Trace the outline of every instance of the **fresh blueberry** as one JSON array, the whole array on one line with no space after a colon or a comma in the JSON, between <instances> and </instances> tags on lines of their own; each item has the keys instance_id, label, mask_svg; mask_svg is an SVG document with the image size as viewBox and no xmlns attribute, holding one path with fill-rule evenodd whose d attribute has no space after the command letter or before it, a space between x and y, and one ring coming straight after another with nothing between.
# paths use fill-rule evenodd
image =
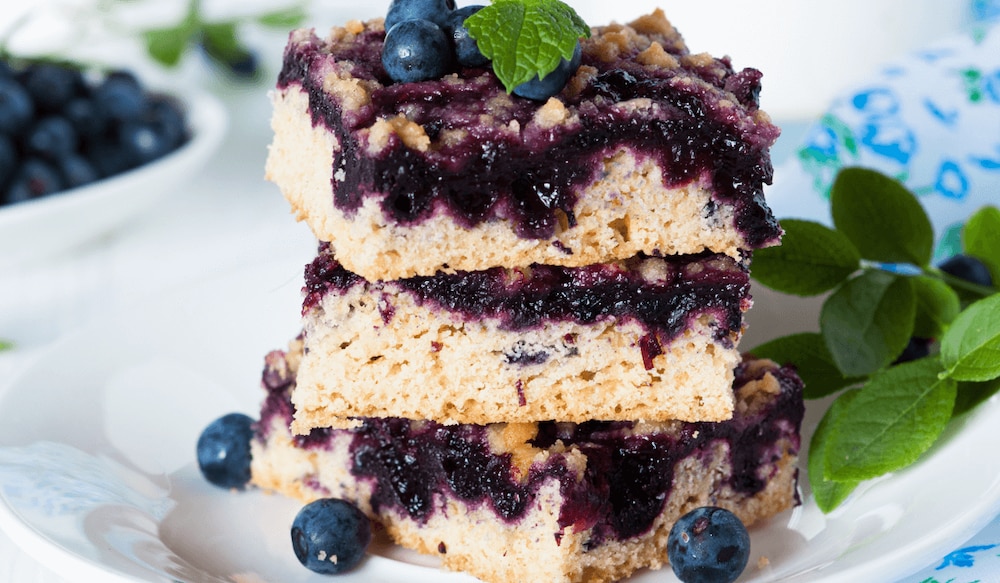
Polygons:
<instances>
[{"instance_id":1,"label":"fresh blueberry","mask_svg":"<svg viewBox=\"0 0 1000 583\"><path fill-rule=\"evenodd\" d=\"M322 574L339 574L350 570L356 566L364 556L371 539L371 527L369 519L354 505L341 499L327 498L317 500L303 507L295 517L291 529L291 539L295 554L301 563L310 570Z\"/></svg>"},{"instance_id":2,"label":"fresh blueberry","mask_svg":"<svg viewBox=\"0 0 1000 583\"><path fill-rule=\"evenodd\" d=\"M673 526L668 537L668 556L674 573L683 583L733 583L745 569L749 559L750 539L745 526L732 512L718 507L700 507L682 516Z\"/></svg>"},{"instance_id":3,"label":"fresh blueberry","mask_svg":"<svg viewBox=\"0 0 1000 583\"><path fill-rule=\"evenodd\" d=\"M66 188L73 188L81 186L97 181L100 177L97 170L92 163L82 156L76 153L70 153L60 158L56 161L56 165L63 179L63 182Z\"/></svg>"},{"instance_id":4,"label":"fresh blueberry","mask_svg":"<svg viewBox=\"0 0 1000 583\"><path fill-rule=\"evenodd\" d=\"M12 204L42 197L59 191L64 188L61 177L57 169L47 162L38 158L31 157L24 160L8 185L7 191L4 197L6 204Z\"/></svg>"},{"instance_id":5,"label":"fresh blueberry","mask_svg":"<svg viewBox=\"0 0 1000 583\"><path fill-rule=\"evenodd\" d=\"M420 19L432 21L442 27L445 25L445 20L451 11L456 9L455 0L392 0L386 14L385 21L385 30L388 31L397 24L406 20L416 20Z\"/></svg>"},{"instance_id":6,"label":"fresh blueberry","mask_svg":"<svg viewBox=\"0 0 1000 583\"><path fill-rule=\"evenodd\" d=\"M543 78L536 76L532 79L515 87L513 93L519 96L538 101L544 101L559 93L579 67L581 59L581 49L579 41L574 50L571 60L562 59L556 69Z\"/></svg>"},{"instance_id":7,"label":"fresh blueberry","mask_svg":"<svg viewBox=\"0 0 1000 583\"><path fill-rule=\"evenodd\" d=\"M938 267L942 271L960 279L976 284L988 287L992 287L993 283L989 268L980 260L972 256L959 254L952 257L942 263Z\"/></svg>"},{"instance_id":8,"label":"fresh blueberry","mask_svg":"<svg viewBox=\"0 0 1000 583\"><path fill-rule=\"evenodd\" d=\"M226 488L244 489L251 477L250 468L251 457L250 444L253 435L253 419L241 413L230 413L213 421L202 433L198 439L196 449L198 465L205 479L214 485Z\"/></svg>"},{"instance_id":9,"label":"fresh blueberry","mask_svg":"<svg viewBox=\"0 0 1000 583\"><path fill-rule=\"evenodd\" d=\"M108 119L119 121L136 119L140 117L146 105L146 99L143 89L135 77L129 73L122 71L117 71L108 75L94 90L93 96L98 112Z\"/></svg>"},{"instance_id":10,"label":"fresh blueberry","mask_svg":"<svg viewBox=\"0 0 1000 583\"><path fill-rule=\"evenodd\" d=\"M130 167L135 167L157 159L168 153L169 149L163 135L153 124L143 121L129 121L120 125L118 133L119 142L127 156Z\"/></svg>"},{"instance_id":11,"label":"fresh blueberry","mask_svg":"<svg viewBox=\"0 0 1000 583\"><path fill-rule=\"evenodd\" d=\"M115 140L109 139L99 139L89 142L84 154L97 171L100 177L110 177L133 168L132 158L125 148Z\"/></svg>"},{"instance_id":12,"label":"fresh blueberry","mask_svg":"<svg viewBox=\"0 0 1000 583\"><path fill-rule=\"evenodd\" d=\"M929 355L932 339L916 337L911 337L907 345L901 354L893 363L898 364L920 359Z\"/></svg>"},{"instance_id":13,"label":"fresh blueberry","mask_svg":"<svg viewBox=\"0 0 1000 583\"><path fill-rule=\"evenodd\" d=\"M35 109L29 93L13 78L4 79L0 78L0 133L13 136L23 130L34 117Z\"/></svg>"},{"instance_id":14,"label":"fresh blueberry","mask_svg":"<svg viewBox=\"0 0 1000 583\"><path fill-rule=\"evenodd\" d=\"M148 107L144 119L150 123L162 137L168 150L172 151L184 143L188 137L184 115L182 107L175 99L160 95L151 95L148 100Z\"/></svg>"},{"instance_id":15,"label":"fresh blueberry","mask_svg":"<svg viewBox=\"0 0 1000 583\"><path fill-rule=\"evenodd\" d=\"M50 63L36 63L27 67L22 74L22 84L32 98L38 110L45 112L55 112L61 110L78 92L84 84L82 74L79 69Z\"/></svg>"},{"instance_id":16,"label":"fresh blueberry","mask_svg":"<svg viewBox=\"0 0 1000 583\"><path fill-rule=\"evenodd\" d=\"M404 20L389 30L386 35L382 55L382 62L386 72L395 82L404 83L422 81L441 77L449 70L452 58L451 46L446 35L439 26L429 20Z\"/></svg>"},{"instance_id":17,"label":"fresh blueberry","mask_svg":"<svg viewBox=\"0 0 1000 583\"><path fill-rule=\"evenodd\" d=\"M24 150L31 155L37 155L50 160L54 160L77 150L78 142L78 137L70 122L65 117L52 115L44 117L37 121L26 133L23 142Z\"/></svg>"},{"instance_id":18,"label":"fresh blueberry","mask_svg":"<svg viewBox=\"0 0 1000 583\"><path fill-rule=\"evenodd\" d=\"M18 163L18 154L13 141L7 136L0 134L0 190L8 180L13 175Z\"/></svg>"},{"instance_id":19,"label":"fresh blueberry","mask_svg":"<svg viewBox=\"0 0 1000 583\"><path fill-rule=\"evenodd\" d=\"M473 68L484 67L490 62L481 52L475 39L471 37L464 23L466 19L484 7L481 5L469 5L451 12L447 17L444 28L452 37L456 60L461 66Z\"/></svg>"},{"instance_id":20,"label":"fresh blueberry","mask_svg":"<svg viewBox=\"0 0 1000 583\"><path fill-rule=\"evenodd\" d=\"M62 111L62 115L70 122L79 137L88 138L100 135L107 126L107 121L99 112L95 103L90 97L79 96L69 101Z\"/></svg>"}]
</instances>

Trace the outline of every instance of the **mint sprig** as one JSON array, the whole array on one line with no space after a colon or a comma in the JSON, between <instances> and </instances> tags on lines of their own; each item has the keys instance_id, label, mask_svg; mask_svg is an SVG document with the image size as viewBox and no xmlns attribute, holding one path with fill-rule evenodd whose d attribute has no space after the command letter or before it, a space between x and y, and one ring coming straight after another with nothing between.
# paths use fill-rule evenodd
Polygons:
<instances>
[{"instance_id":1,"label":"mint sprig","mask_svg":"<svg viewBox=\"0 0 1000 583\"><path fill-rule=\"evenodd\" d=\"M509 93L517 86L536 77L543 78L557 68L562 59L570 60L580 37L590 37L590 29L572 8L559 0L493 0L493 2L466 19L465 25L483 55L492 61L493 71Z\"/></svg>"},{"instance_id":2,"label":"mint sprig","mask_svg":"<svg viewBox=\"0 0 1000 583\"><path fill-rule=\"evenodd\" d=\"M979 210L968 219L962 234L963 252L984 262L993 274L994 286L986 287L952 277L931 265L934 236L930 221L918 199L900 183L871 169L849 168L840 171L831 190L831 212L834 228L802 220L782 220L785 233L782 246L756 251L752 274L758 282L781 292L807 297L827 293L820 314L819 333L806 333L778 338L751 350L753 354L796 365L806 385L805 398L812 399L840 394L824 416L813 438L807 468L817 504L826 513L837 507L863 481L904 468L918 460L942 434L951 418L966 412L1000 390L1000 291L996 288L1000 271L1000 210L991 206ZM934 339L929 356L900 364L900 357L912 337Z\"/></svg>"},{"instance_id":3,"label":"mint sprig","mask_svg":"<svg viewBox=\"0 0 1000 583\"><path fill-rule=\"evenodd\" d=\"M12 342L6 341L2 339L0 339L0 352L12 349L14 345L13 344Z\"/></svg>"}]
</instances>

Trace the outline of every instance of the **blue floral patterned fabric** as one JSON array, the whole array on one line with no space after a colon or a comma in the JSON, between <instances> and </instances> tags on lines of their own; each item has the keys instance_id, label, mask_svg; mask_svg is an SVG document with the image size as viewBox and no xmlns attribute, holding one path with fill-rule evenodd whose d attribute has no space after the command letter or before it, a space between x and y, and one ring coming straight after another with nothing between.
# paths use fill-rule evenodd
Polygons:
<instances>
[{"instance_id":1,"label":"blue floral patterned fabric","mask_svg":"<svg viewBox=\"0 0 1000 583\"><path fill-rule=\"evenodd\" d=\"M959 249L960 230L965 218L981 206L1000 203L1000 27L994 19L1000 19L1000 0L976 0L972 10L979 20L967 34L941 41L889 65L867 83L844 94L810 128L794 159L778 168L769 198L779 218L796 217L827 221L829 189L837 172L845 166L862 166L877 169L900 180L916 193L932 218L937 238L936 259L947 258Z\"/></svg>"}]
</instances>

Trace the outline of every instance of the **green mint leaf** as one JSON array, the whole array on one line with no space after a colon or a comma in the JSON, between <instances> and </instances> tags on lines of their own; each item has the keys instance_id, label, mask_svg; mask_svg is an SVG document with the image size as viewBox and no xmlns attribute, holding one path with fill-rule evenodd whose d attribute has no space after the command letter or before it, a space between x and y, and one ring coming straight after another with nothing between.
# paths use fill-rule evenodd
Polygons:
<instances>
[{"instance_id":1,"label":"green mint leaf","mask_svg":"<svg viewBox=\"0 0 1000 583\"><path fill-rule=\"evenodd\" d=\"M558 0L496 0L467 19L465 24L484 56L490 59L495 74L509 92L519 85L537 76L543 78L557 67L562 59L570 60L580 37L590 36L590 29L571 7Z\"/></svg>"},{"instance_id":2,"label":"green mint leaf","mask_svg":"<svg viewBox=\"0 0 1000 583\"><path fill-rule=\"evenodd\" d=\"M0 339L0 351L10 350L14 346L12 342L7 341Z\"/></svg>"},{"instance_id":3,"label":"green mint leaf","mask_svg":"<svg viewBox=\"0 0 1000 583\"><path fill-rule=\"evenodd\" d=\"M931 224L918 199L899 182L876 171L859 168L847 168L839 172L831 188L831 211L834 224L857 248L863 258L879 262L896 263L909 263L921 266L927 266L931 260L934 237Z\"/></svg>"},{"instance_id":4,"label":"green mint leaf","mask_svg":"<svg viewBox=\"0 0 1000 583\"><path fill-rule=\"evenodd\" d=\"M829 438L826 452L824 477L837 481L866 480L903 468L916 461L940 436L950 419L956 396L956 381L941 375L942 365L936 358L925 358L889 368L873 376L844 410Z\"/></svg>"},{"instance_id":5,"label":"green mint leaf","mask_svg":"<svg viewBox=\"0 0 1000 583\"><path fill-rule=\"evenodd\" d=\"M1000 390L1000 377L992 380L983 382L959 382L958 387L955 405L952 415L953 418L971 410L995 394Z\"/></svg>"},{"instance_id":6,"label":"green mint leaf","mask_svg":"<svg viewBox=\"0 0 1000 583\"><path fill-rule=\"evenodd\" d=\"M866 376L890 364L904 349L912 334L916 310L916 295L909 279L880 271L867 271L846 282L829 296L822 306L820 316L820 329L833 360L845 376Z\"/></svg>"},{"instance_id":7,"label":"green mint leaf","mask_svg":"<svg viewBox=\"0 0 1000 583\"><path fill-rule=\"evenodd\" d=\"M196 28L187 20L176 26L165 28L148 30L143 33L143 38L149 56L158 63L168 67L177 66L186 47L196 32Z\"/></svg>"},{"instance_id":8,"label":"green mint leaf","mask_svg":"<svg viewBox=\"0 0 1000 583\"><path fill-rule=\"evenodd\" d=\"M845 392L836 399L827 410L816 429L810 442L807 467L810 487L817 506L825 513L829 513L842 503L850 493L854 491L860 482L859 480L835 481L826 479L824 475L828 456L832 454L829 445L829 435L840 419L844 410L859 393L859 389Z\"/></svg>"},{"instance_id":9,"label":"green mint leaf","mask_svg":"<svg viewBox=\"0 0 1000 583\"><path fill-rule=\"evenodd\" d=\"M941 340L941 359L948 375L956 380L977 382L988 381L1000 376L1000 294L995 294L970 305L955 319Z\"/></svg>"},{"instance_id":10,"label":"green mint leaf","mask_svg":"<svg viewBox=\"0 0 1000 583\"><path fill-rule=\"evenodd\" d=\"M761 249L754 252L752 276L758 281L768 287L784 293L802 296L816 295L834 288L860 268L860 255L852 243L842 234L818 223L794 219L786 219L780 222L785 232L780 246Z\"/></svg>"},{"instance_id":11,"label":"green mint leaf","mask_svg":"<svg viewBox=\"0 0 1000 583\"><path fill-rule=\"evenodd\" d=\"M288 8L267 13L260 15L255 19L257 23L265 27L283 30L298 27L307 17L307 13L303 5L296 5Z\"/></svg>"},{"instance_id":12,"label":"green mint leaf","mask_svg":"<svg viewBox=\"0 0 1000 583\"><path fill-rule=\"evenodd\" d=\"M834 393L843 388L859 382L864 378L845 377L836 366L820 334L816 333L800 333L778 338L758 346L748 351L757 357L770 359L784 365L793 364L804 383L804 398L809 399L817 399Z\"/></svg>"},{"instance_id":13,"label":"green mint leaf","mask_svg":"<svg viewBox=\"0 0 1000 583\"><path fill-rule=\"evenodd\" d=\"M947 327L958 315L961 309L961 304L959 296L953 289L944 282L936 278L925 276L918 276L911 279L916 296L916 316L914 324L913 335L922 338L939 338L943 334Z\"/></svg>"},{"instance_id":14,"label":"green mint leaf","mask_svg":"<svg viewBox=\"0 0 1000 583\"><path fill-rule=\"evenodd\" d=\"M1000 286L1000 209L991 206L980 209L968 219L962 233L963 247L965 252L980 259L986 263L990 270L995 287Z\"/></svg>"}]
</instances>

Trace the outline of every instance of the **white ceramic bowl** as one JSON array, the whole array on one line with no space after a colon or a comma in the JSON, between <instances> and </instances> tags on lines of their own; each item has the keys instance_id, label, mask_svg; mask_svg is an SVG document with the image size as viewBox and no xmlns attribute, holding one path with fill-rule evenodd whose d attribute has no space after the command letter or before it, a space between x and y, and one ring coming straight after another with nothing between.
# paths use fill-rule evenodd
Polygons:
<instances>
[{"instance_id":1,"label":"white ceramic bowl","mask_svg":"<svg viewBox=\"0 0 1000 583\"><path fill-rule=\"evenodd\" d=\"M188 142L165 157L140 167L95 183L37 199L0 208L0 268L19 267L44 258L55 257L110 231L148 208L161 197L175 190L198 172L211 157L221 141L227 125L226 108L214 97L201 91L187 91L182 95L175 95L185 107L190 134Z\"/></svg>"}]
</instances>

